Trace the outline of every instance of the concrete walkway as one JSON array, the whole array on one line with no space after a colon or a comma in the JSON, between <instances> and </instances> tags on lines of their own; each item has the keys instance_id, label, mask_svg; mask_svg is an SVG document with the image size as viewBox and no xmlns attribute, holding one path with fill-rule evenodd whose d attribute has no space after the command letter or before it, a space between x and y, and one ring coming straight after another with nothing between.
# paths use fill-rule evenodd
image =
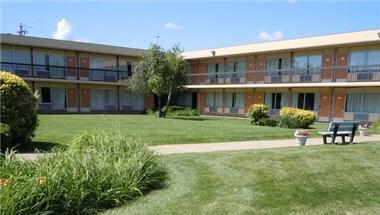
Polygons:
<instances>
[{"instance_id":1,"label":"concrete walkway","mask_svg":"<svg viewBox=\"0 0 380 215\"><path fill-rule=\"evenodd\" d=\"M219 143L210 143L188 144L180 144L164 145L150 146L149 148L155 151L159 155L181 154L186 153L216 152L219 151L234 151L238 150L259 149L275 148L290 147L296 147L299 145L295 143L295 139L285 139L281 140L270 140L248 141L225 142ZM376 135L372 136L356 136L354 143L380 141L380 135ZM37 158L47 154L39 154L30 153L26 154L17 154L17 157L28 160L33 160ZM306 146L315 145L322 145L323 141L321 137L319 138L309 138L307 141ZM338 138L336 142L338 142L342 139Z\"/></svg>"},{"instance_id":2,"label":"concrete walkway","mask_svg":"<svg viewBox=\"0 0 380 215\"><path fill-rule=\"evenodd\" d=\"M298 146L294 139L285 139L281 140L271 140L249 141L242 141L230 142L218 143L214 143L186 144L161 145L153 146L149 147L160 155L178 154L187 153L213 152L220 151L233 151L237 150L260 149L273 148L290 147L294 147ZM373 136L355 136L354 143L380 141L380 135L375 135ZM306 143L306 146L315 145L322 145L323 141L321 137L319 138L309 138ZM336 142L342 141L338 137ZM348 138L345 139L348 140Z\"/></svg>"}]
</instances>

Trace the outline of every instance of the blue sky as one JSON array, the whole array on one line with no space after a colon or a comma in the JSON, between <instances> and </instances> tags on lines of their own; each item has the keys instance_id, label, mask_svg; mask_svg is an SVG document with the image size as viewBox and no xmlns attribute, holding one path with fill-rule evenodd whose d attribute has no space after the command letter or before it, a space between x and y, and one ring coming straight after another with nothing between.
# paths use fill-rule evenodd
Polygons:
<instances>
[{"instance_id":1,"label":"blue sky","mask_svg":"<svg viewBox=\"0 0 380 215\"><path fill-rule=\"evenodd\" d=\"M376 28L380 28L380 1L362 2L307 2L293 0L278 2L248 1L220 2L211 1L205 3L200 1L190 2L92 2L84 1L77 3L72 1L66 2L29 2L1 1L1 24L0 28L2 33L16 33L18 22L24 22L31 37L32 36L76 40L113 45L141 48L147 48L151 42L156 42L156 35L160 35L159 42L164 48L170 48L173 44L178 43L187 50L193 50L259 42L273 40L293 38L333 33L355 31Z\"/></svg>"}]
</instances>

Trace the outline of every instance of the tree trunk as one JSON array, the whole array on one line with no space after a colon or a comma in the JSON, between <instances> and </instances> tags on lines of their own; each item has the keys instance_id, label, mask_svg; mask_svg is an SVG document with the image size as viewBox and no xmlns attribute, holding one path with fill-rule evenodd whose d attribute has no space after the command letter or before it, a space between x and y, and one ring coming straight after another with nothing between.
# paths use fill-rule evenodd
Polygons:
<instances>
[{"instance_id":1,"label":"tree trunk","mask_svg":"<svg viewBox=\"0 0 380 215\"><path fill-rule=\"evenodd\" d=\"M159 96L157 96L158 100L158 108L159 116L160 118L164 117L163 114L163 112L161 106L161 97Z\"/></svg>"},{"instance_id":2,"label":"tree trunk","mask_svg":"<svg viewBox=\"0 0 380 215\"><path fill-rule=\"evenodd\" d=\"M170 89L168 94L166 106L165 106L163 115L165 115L163 117L165 118L169 107L172 93L172 90Z\"/></svg>"}]
</instances>

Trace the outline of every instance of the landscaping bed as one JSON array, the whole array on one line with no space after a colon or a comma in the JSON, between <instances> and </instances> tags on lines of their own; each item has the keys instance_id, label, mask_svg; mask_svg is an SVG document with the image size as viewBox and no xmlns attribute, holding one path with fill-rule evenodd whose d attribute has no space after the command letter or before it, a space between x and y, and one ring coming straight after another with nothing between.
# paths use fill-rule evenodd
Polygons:
<instances>
[{"instance_id":1,"label":"landscaping bed","mask_svg":"<svg viewBox=\"0 0 380 215\"><path fill-rule=\"evenodd\" d=\"M117 132L107 130L103 131L84 132L73 140L68 148L62 149L56 148L47 156L42 156L34 161L17 159L13 153L0 156L0 214L93 214L103 209L115 207L142 195L150 190L162 187L166 176L166 169L157 156L151 151L139 140L127 138Z\"/></svg>"}]
</instances>

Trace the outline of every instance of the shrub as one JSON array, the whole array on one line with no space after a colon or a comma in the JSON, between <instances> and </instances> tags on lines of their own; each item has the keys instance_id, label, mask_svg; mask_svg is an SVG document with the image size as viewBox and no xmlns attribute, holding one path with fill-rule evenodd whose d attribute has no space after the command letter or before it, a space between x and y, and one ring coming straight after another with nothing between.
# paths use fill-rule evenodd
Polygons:
<instances>
[{"instance_id":1,"label":"shrub","mask_svg":"<svg viewBox=\"0 0 380 215\"><path fill-rule=\"evenodd\" d=\"M146 109L146 114L150 116L156 116L158 112L157 112L150 108Z\"/></svg>"},{"instance_id":2,"label":"shrub","mask_svg":"<svg viewBox=\"0 0 380 215\"><path fill-rule=\"evenodd\" d=\"M269 114L269 108L267 105L263 104L255 104L251 106L248 112L248 117L251 118L251 124L259 125L263 120L269 118L268 112Z\"/></svg>"},{"instance_id":3,"label":"shrub","mask_svg":"<svg viewBox=\"0 0 380 215\"><path fill-rule=\"evenodd\" d=\"M184 107L176 106L169 106L167 109L166 116L200 116L200 114L198 110ZM156 116L160 115L159 114L159 111L155 111L151 109L147 109L146 112L147 115ZM166 110L166 107L165 107L161 110L164 111Z\"/></svg>"},{"instance_id":4,"label":"shrub","mask_svg":"<svg viewBox=\"0 0 380 215\"><path fill-rule=\"evenodd\" d=\"M371 129L369 130L373 133L380 133L380 120L378 120L376 121L371 124Z\"/></svg>"},{"instance_id":5,"label":"shrub","mask_svg":"<svg viewBox=\"0 0 380 215\"><path fill-rule=\"evenodd\" d=\"M8 125L0 122L0 131L1 137L0 142L1 140L0 149L0 153L1 153L5 152L6 148L7 148L10 141L9 139L10 133L10 129Z\"/></svg>"},{"instance_id":6,"label":"shrub","mask_svg":"<svg viewBox=\"0 0 380 215\"><path fill-rule=\"evenodd\" d=\"M277 126L278 122L275 118L263 118L265 119L261 119L259 120L257 125L266 126L274 127Z\"/></svg>"},{"instance_id":7,"label":"shrub","mask_svg":"<svg viewBox=\"0 0 380 215\"><path fill-rule=\"evenodd\" d=\"M0 209L3 214L93 214L103 209L118 206L153 189L162 187L166 176L166 171L158 157L144 144L140 141L126 137L117 132L96 131L92 132L84 132L78 136L66 150L56 149L50 154L35 161L21 161L15 158L13 154L6 154L0 161Z\"/></svg>"},{"instance_id":8,"label":"shrub","mask_svg":"<svg viewBox=\"0 0 380 215\"><path fill-rule=\"evenodd\" d=\"M281 127L292 128L309 128L309 126L313 124L316 119L316 115L314 112L296 108L289 107L285 107L280 110L279 119L279 124Z\"/></svg>"},{"instance_id":9,"label":"shrub","mask_svg":"<svg viewBox=\"0 0 380 215\"><path fill-rule=\"evenodd\" d=\"M182 109L171 111L166 114L169 116L199 116L200 114L198 110L197 109L185 108L183 109Z\"/></svg>"},{"instance_id":10,"label":"shrub","mask_svg":"<svg viewBox=\"0 0 380 215\"><path fill-rule=\"evenodd\" d=\"M28 84L24 80L17 76L7 72L0 72L0 80L1 84L0 88L1 106L1 123L6 123L9 127L9 142L13 145L26 143L30 141L30 138L34 136L34 132L38 124L36 110L37 96L33 94Z\"/></svg>"}]
</instances>

